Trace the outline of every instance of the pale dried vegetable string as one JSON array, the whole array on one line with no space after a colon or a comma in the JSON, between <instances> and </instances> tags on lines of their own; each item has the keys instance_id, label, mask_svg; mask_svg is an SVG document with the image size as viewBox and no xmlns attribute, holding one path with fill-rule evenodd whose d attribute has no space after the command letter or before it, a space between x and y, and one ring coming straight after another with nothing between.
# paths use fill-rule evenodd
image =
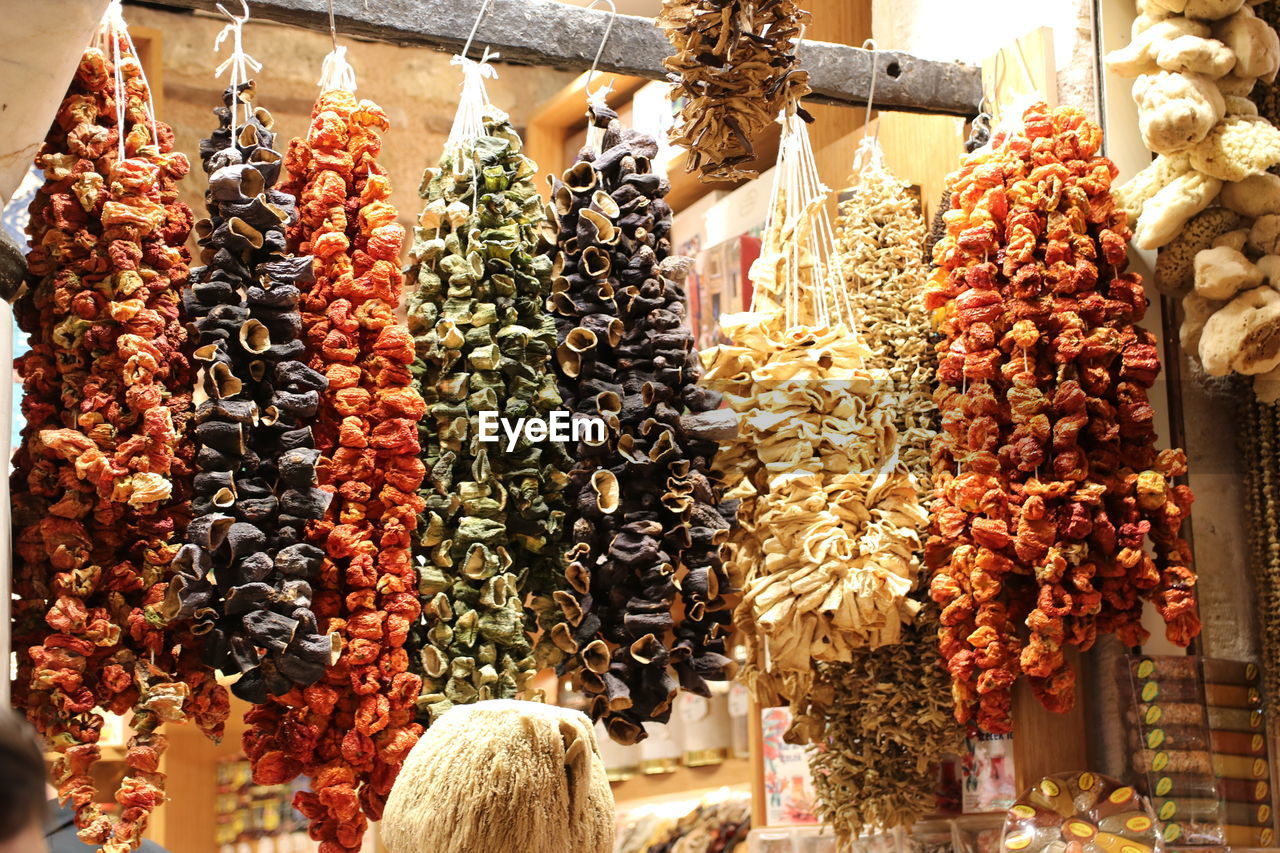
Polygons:
<instances>
[{"instance_id":1,"label":"pale dried vegetable string","mask_svg":"<svg viewBox=\"0 0 1280 853\"><path fill-rule=\"evenodd\" d=\"M826 744L809 754L819 816L846 843L859 834L911 824L934 808L933 782L941 756L957 750L962 732L951 716L951 682L936 645L938 607L929 604L903 632L901 643L873 650L855 650L849 663L819 665L814 688L796 704L796 724L788 736L793 741ZM897 428L898 442L891 459L900 458L913 478L921 513L931 489L929 451L937 435L931 393L935 365L922 298L926 277L923 254L924 224L908 186L887 171L875 137L864 137L855 157L852 183L836 224L836 259L868 349L868 365L885 373L887 388L881 404ZM919 582L923 520L916 526L915 599L925 597Z\"/></svg>"}]
</instances>

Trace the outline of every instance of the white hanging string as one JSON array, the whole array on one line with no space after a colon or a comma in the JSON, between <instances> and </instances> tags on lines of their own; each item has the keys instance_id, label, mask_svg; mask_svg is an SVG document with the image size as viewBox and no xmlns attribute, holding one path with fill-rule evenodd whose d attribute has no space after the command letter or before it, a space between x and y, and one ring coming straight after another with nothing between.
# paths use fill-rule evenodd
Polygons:
<instances>
[{"instance_id":1,"label":"white hanging string","mask_svg":"<svg viewBox=\"0 0 1280 853\"><path fill-rule=\"evenodd\" d=\"M591 114L608 106L607 99L612 90L611 84L606 83L594 92L591 87L598 72L599 63L611 35L617 14L617 9L613 0L593 0L586 8L590 10L603 1L610 9L605 30L584 84L584 88L588 107ZM606 127L599 127L593 122L589 122L587 133L587 147L598 154L602 150L604 137L607 131Z\"/></svg>"},{"instance_id":2,"label":"white hanging string","mask_svg":"<svg viewBox=\"0 0 1280 853\"><path fill-rule=\"evenodd\" d=\"M235 146L237 137L237 113L240 103L240 88L249 81L251 71L258 72L262 67L260 63L246 53L243 48L242 31L250 16L249 10L246 0L240 0L243 11L242 16L237 17L228 11L221 3L217 4L217 9L230 20L215 39L214 52L218 52L227 38L231 38L232 54L218 66L215 72L215 78L221 77L230 69L230 86L232 93L230 108L231 122L229 147ZM244 105L246 124L249 117L249 104Z\"/></svg>"},{"instance_id":3,"label":"white hanging string","mask_svg":"<svg viewBox=\"0 0 1280 853\"><path fill-rule=\"evenodd\" d=\"M347 46L340 46L327 54L323 61L321 77L318 84L322 93L337 90L355 93L357 86L354 69L349 63L346 57Z\"/></svg>"},{"instance_id":4,"label":"white hanging string","mask_svg":"<svg viewBox=\"0 0 1280 853\"><path fill-rule=\"evenodd\" d=\"M828 189L820 179L807 125L793 108L779 116L783 127L776 175L772 191L766 245L775 251L780 251L785 272L782 296L785 323L789 329L809 324L828 328L844 325L856 334L852 305L834 257L834 232L827 210ZM753 311L759 307L753 296Z\"/></svg>"},{"instance_id":5,"label":"white hanging string","mask_svg":"<svg viewBox=\"0 0 1280 853\"><path fill-rule=\"evenodd\" d=\"M463 82L458 106L445 149L456 149L455 157L470 156L472 178L471 209L476 209L480 192L477 156L475 142L485 134L484 117L490 102L484 82L487 79L496 79L497 73L491 62L500 56L486 47L479 61L470 59L468 54L480 26L490 7L492 0L484 0L472 28L460 54L454 56L450 63L460 67L463 75Z\"/></svg>"},{"instance_id":6,"label":"white hanging string","mask_svg":"<svg viewBox=\"0 0 1280 853\"><path fill-rule=\"evenodd\" d=\"M114 72L116 112L118 139L118 154L121 160L127 157L126 144L126 108L128 96L125 90L125 77L122 65L127 62L136 67L137 75L147 95L147 116L151 130L151 144L159 145L159 138L153 97L123 16L121 0L113 0L108 7L99 30L99 38L107 41ZM122 40L127 50L127 54L120 50ZM103 44L105 54L108 46Z\"/></svg>"},{"instance_id":7,"label":"white hanging string","mask_svg":"<svg viewBox=\"0 0 1280 853\"><path fill-rule=\"evenodd\" d=\"M461 68L463 76L460 99L447 142L451 146L474 140L484 135L483 113L489 102L484 80L497 78L496 68L490 63L500 56L486 48L480 61L471 60L464 55L455 55L450 63Z\"/></svg>"},{"instance_id":8,"label":"white hanging string","mask_svg":"<svg viewBox=\"0 0 1280 853\"><path fill-rule=\"evenodd\" d=\"M874 39L866 39L862 45L862 49L870 51L870 76L869 93L864 118L864 126L871 125L877 79L876 53L878 48ZM880 126L878 121L872 134L878 139Z\"/></svg>"},{"instance_id":9,"label":"white hanging string","mask_svg":"<svg viewBox=\"0 0 1280 853\"><path fill-rule=\"evenodd\" d=\"M338 45L334 12L333 0L328 0L328 19L332 45L332 50L323 60L321 77L319 83L322 94L336 90L354 93L357 87L355 72L346 57L346 47Z\"/></svg>"}]
</instances>

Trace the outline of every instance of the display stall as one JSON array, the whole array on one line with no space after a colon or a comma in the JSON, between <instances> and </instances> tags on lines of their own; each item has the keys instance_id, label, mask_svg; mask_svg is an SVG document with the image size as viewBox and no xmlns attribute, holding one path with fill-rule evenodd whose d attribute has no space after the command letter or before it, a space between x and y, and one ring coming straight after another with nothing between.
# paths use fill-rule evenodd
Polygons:
<instances>
[{"instance_id":1,"label":"display stall","mask_svg":"<svg viewBox=\"0 0 1280 853\"><path fill-rule=\"evenodd\" d=\"M1280 690L1276 521L1280 374L1280 0L1056 0L1044 3L847 0L172 0L87 5L55 32L13 2L3 139L0 359L14 355L4 402L13 462L1 518L0 689L41 738L50 782L86 849L125 853L152 842L174 853L863 853L1151 853L1275 848L1275 691Z\"/></svg>"}]
</instances>

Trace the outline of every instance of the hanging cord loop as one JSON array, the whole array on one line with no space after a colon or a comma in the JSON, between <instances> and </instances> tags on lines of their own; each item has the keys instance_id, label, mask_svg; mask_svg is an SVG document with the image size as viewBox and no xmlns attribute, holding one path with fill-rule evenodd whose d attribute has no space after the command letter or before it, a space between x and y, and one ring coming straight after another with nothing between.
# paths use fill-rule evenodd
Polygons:
<instances>
[{"instance_id":1,"label":"hanging cord loop","mask_svg":"<svg viewBox=\"0 0 1280 853\"><path fill-rule=\"evenodd\" d=\"M585 8L589 10L594 9L596 5L603 2L610 7L604 34L596 53L585 83L586 98L589 106L595 106L604 104L608 94L612 91L612 87L607 83L598 90L592 91L591 86L598 73L598 67L605 48L610 38L617 16L617 9L614 0L594 0Z\"/></svg>"},{"instance_id":2,"label":"hanging cord loop","mask_svg":"<svg viewBox=\"0 0 1280 853\"><path fill-rule=\"evenodd\" d=\"M215 7L230 20L216 38L214 44L214 53L218 52L227 38L231 38L232 54L215 69L215 78L220 78L230 69L230 86L232 93L230 108L231 129L229 146L234 146L237 136L238 122L237 122L241 88L249 82L251 72L257 73L263 67L257 60L247 54L243 48L243 27L250 17L250 12L246 0L240 0L242 15L236 16L220 3ZM245 104L245 120L247 124L249 114L249 106Z\"/></svg>"},{"instance_id":3,"label":"hanging cord loop","mask_svg":"<svg viewBox=\"0 0 1280 853\"><path fill-rule=\"evenodd\" d=\"M869 125L872 120L872 114L877 83L878 79L877 54L878 47L873 38L863 41L862 48L870 52L870 74L869 93L864 118L864 125ZM878 120L872 135L877 141L880 127Z\"/></svg>"},{"instance_id":4,"label":"hanging cord loop","mask_svg":"<svg viewBox=\"0 0 1280 853\"><path fill-rule=\"evenodd\" d=\"M118 138L118 154L120 159L127 158L126 143L126 107L128 96L125 87L125 77L122 65L126 61L136 66L138 76L147 92L147 117L151 131L151 144L159 146L158 126L155 115L154 100L123 15L121 0L113 0L108 7L99 30L99 37L109 43L102 45L104 53L110 56L112 62L116 89L115 98ZM127 48L127 54L121 51L121 42Z\"/></svg>"},{"instance_id":5,"label":"hanging cord loop","mask_svg":"<svg viewBox=\"0 0 1280 853\"><path fill-rule=\"evenodd\" d=\"M500 57L486 46L479 61L470 59L468 55L482 22L490 10L493 0L484 0L462 51L451 59L451 64L461 67L463 80L459 103L445 148L458 148L457 156L464 156L463 146L470 146L469 156L471 161L472 183L471 210L476 210L479 193L479 165L475 142L485 134L484 117L489 101L485 84L485 79L496 79L497 73L492 62Z\"/></svg>"},{"instance_id":6,"label":"hanging cord loop","mask_svg":"<svg viewBox=\"0 0 1280 853\"><path fill-rule=\"evenodd\" d=\"M592 9L600 2L606 3L610 9L603 37L597 50L592 66L588 72L584 86L589 118L587 132L586 147L598 154L601 152L608 126L599 126L593 119L599 112L608 112L607 99L612 90L611 84L606 83L596 90L592 90L592 84L598 72L598 65L611 35L617 14L616 6L613 0L593 0L587 9Z\"/></svg>"},{"instance_id":7,"label":"hanging cord loop","mask_svg":"<svg viewBox=\"0 0 1280 853\"><path fill-rule=\"evenodd\" d=\"M332 43L332 51L323 59L321 76L319 84L322 93L335 90L345 91L355 93L357 86L355 72L346 57L347 47L338 45L333 4L333 0L328 0L329 27Z\"/></svg>"}]
</instances>

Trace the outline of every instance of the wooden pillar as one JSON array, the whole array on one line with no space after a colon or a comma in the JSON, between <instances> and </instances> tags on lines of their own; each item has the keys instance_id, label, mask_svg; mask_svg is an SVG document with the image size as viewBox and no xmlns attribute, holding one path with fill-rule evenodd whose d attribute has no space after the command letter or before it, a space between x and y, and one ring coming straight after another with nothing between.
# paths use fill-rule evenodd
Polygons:
<instances>
[{"instance_id":1,"label":"wooden pillar","mask_svg":"<svg viewBox=\"0 0 1280 853\"><path fill-rule=\"evenodd\" d=\"M866 118L866 109L844 106L812 105L808 107L816 120L810 127L811 138L819 173L824 183L835 192L846 186L855 146L852 135L864 126ZM806 33L806 40L810 39L860 47L872 34L872 19L871 0L812 0L807 6L814 18Z\"/></svg>"},{"instance_id":2,"label":"wooden pillar","mask_svg":"<svg viewBox=\"0 0 1280 853\"><path fill-rule=\"evenodd\" d=\"M1057 773L1090 770L1086 724L1087 698L1085 694L1086 678L1078 677L1075 707L1064 715L1046 710L1034 695L1026 679L1020 679L1015 688L1013 698L1013 745L1016 785L1019 792L1026 790L1045 776ZM1072 648L1067 655L1068 663L1077 673L1081 673L1082 657Z\"/></svg>"}]
</instances>

